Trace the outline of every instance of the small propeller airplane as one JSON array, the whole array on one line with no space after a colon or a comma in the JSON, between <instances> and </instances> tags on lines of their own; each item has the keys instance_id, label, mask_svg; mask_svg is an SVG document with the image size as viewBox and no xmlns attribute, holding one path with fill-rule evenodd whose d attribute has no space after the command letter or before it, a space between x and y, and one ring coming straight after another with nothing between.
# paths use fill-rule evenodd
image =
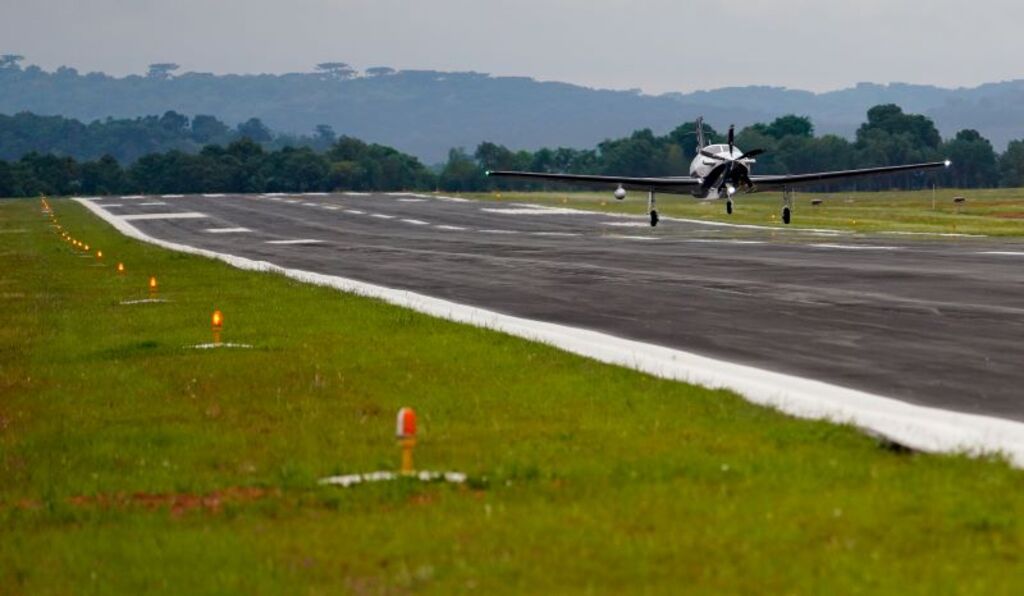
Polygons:
<instances>
[{"instance_id":1,"label":"small propeller airplane","mask_svg":"<svg viewBox=\"0 0 1024 596\"><path fill-rule=\"evenodd\" d=\"M788 175L751 175L751 167L756 162L755 157L764 153L763 148L742 152L734 144L734 126L730 126L726 144L707 144L703 128L703 118L698 118L696 125L698 153L690 164L690 176L654 177L638 177L566 174L516 171L487 171L487 176L527 179L536 179L592 186L614 186L613 196L619 200L626 199L627 190L647 191L648 195L648 208L651 227L658 225L659 217L656 207L656 193L689 194L698 199L725 200L726 212L731 215L734 207L733 196L740 190L748 193L781 190L783 194L782 220L786 225L791 222L794 191L797 187L853 178L885 175L906 172L946 168L951 165L950 160L893 166Z\"/></svg>"}]
</instances>

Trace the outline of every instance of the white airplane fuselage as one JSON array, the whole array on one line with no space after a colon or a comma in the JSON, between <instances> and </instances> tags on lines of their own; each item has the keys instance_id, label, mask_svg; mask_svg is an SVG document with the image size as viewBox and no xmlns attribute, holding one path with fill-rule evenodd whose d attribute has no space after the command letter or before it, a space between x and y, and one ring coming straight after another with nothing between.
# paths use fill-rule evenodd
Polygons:
<instances>
[{"instance_id":1,"label":"white airplane fuselage","mask_svg":"<svg viewBox=\"0 0 1024 596\"><path fill-rule=\"evenodd\" d=\"M727 144L713 144L702 148L704 152L717 156L718 161L700 153L700 147L698 153L691 163L689 170L690 176L705 182L708 176L713 175L715 168L725 162L733 161L733 171L737 174L741 172L746 175L750 174L752 165L757 161L752 158L739 159L744 153L737 147L733 145L731 154ZM728 198L738 190L731 182L721 185L722 191L718 192L719 180L712 180L692 192L696 198Z\"/></svg>"}]
</instances>

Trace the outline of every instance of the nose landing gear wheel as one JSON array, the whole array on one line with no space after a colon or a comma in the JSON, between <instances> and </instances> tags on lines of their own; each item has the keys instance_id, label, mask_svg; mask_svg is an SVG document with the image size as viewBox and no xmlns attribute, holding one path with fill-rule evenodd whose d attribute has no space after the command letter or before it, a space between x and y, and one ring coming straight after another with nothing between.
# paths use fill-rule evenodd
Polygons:
<instances>
[{"instance_id":1,"label":"nose landing gear wheel","mask_svg":"<svg viewBox=\"0 0 1024 596\"><path fill-rule=\"evenodd\" d=\"M733 212L733 201L729 199L726 203L726 210L727 214L731 215Z\"/></svg>"},{"instance_id":2,"label":"nose landing gear wheel","mask_svg":"<svg viewBox=\"0 0 1024 596\"><path fill-rule=\"evenodd\" d=\"M784 207L782 211L782 220L784 224L789 224L791 220L791 211L789 207Z\"/></svg>"},{"instance_id":3,"label":"nose landing gear wheel","mask_svg":"<svg viewBox=\"0 0 1024 596\"><path fill-rule=\"evenodd\" d=\"M651 210L650 213L650 223L651 227L656 227L659 221L659 216L657 210Z\"/></svg>"}]
</instances>

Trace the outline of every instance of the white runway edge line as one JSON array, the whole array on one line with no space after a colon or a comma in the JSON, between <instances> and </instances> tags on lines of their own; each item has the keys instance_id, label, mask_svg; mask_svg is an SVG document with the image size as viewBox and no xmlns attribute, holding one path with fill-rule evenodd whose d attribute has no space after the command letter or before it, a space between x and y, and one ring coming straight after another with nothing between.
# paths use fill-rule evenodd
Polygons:
<instances>
[{"instance_id":1,"label":"white runway edge line","mask_svg":"<svg viewBox=\"0 0 1024 596\"><path fill-rule=\"evenodd\" d=\"M604 333L506 315L449 301L336 276L285 268L273 264L157 239L143 233L132 224L87 201L75 199L126 236L171 250L217 259L241 269L277 273L293 279L377 299L439 318L486 328L550 345L563 350L603 362L622 366L659 377L715 388L730 389L753 403L771 407L798 417L853 424L915 449L935 452L1004 453L1015 466L1024 467L1024 423L921 406L826 383L718 360L679 350L621 338Z\"/></svg>"},{"instance_id":2,"label":"white runway edge line","mask_svg":"<svg viewBox=\"0 0 1024 596\"><path fill-rule=\"evenodd\" d=\"M1024 252L1014 251L981 251L977 254L989 255L1012 256L1024 256Z\"/></svg>"}]
</instances>

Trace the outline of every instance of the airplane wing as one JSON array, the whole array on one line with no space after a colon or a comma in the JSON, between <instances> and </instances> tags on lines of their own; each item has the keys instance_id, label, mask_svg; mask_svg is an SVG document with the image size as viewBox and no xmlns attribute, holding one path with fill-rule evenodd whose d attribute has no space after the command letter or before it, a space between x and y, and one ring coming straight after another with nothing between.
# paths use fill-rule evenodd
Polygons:
<instances>
[{"instance_id":1,"label":"airplane wing","mask_svg":"<svg viewBox=\"0 0 1024 596\"><path fill-rule=\"evenodd\" d=\"M766 191L775 190L838 180L899 173L903 172L928 170L949 167L952 163L948 160L944 161L849 170L789 175L771 175L749 176L757 191Z\"/></svg>"},{"instance_id":2,"label":"airplane wing","mask_svg":"<svg viewBox=\"0 0 1024 596\"><path fill-rule=\"evenodd\" d=\"M488 171L485 175L499 177L541 180L591 186L620 186L628 190L651 191L685 194L700 186L700 181L691 177L632 177L564 174L512 171Z\"/></svg>"}]
</instances>

